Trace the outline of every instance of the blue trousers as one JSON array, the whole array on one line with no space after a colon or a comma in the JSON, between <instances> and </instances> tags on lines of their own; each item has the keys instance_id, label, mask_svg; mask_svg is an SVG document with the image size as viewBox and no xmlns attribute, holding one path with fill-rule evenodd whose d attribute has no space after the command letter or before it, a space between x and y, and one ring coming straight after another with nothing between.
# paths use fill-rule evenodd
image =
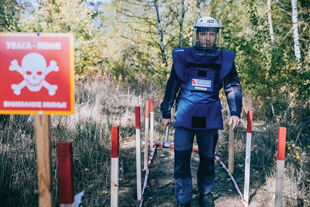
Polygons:
<instances>
[{"instance_id":1,"label":"blue trousers","mask_svg":"<svg viewBox=\"0 0 310 207\"><path fill-rule=\"evenodd\" d=\"M198 189L199 193L206 195L211 192L214 186L215 175L214 166L214 154L215 148L218 138L218 129L206 130L195 130L180 128L175 128L175 140L174 138L175 150L174 148L175 156L174 172L175 182L175 195L178 202L182 204L191 202L193 194L192 185L192 178L190 168L190 164L194 135L196 134L197 141L199 149L199 154L200 160L199 167L197 173Z\"/></svg>"}]
</instances>

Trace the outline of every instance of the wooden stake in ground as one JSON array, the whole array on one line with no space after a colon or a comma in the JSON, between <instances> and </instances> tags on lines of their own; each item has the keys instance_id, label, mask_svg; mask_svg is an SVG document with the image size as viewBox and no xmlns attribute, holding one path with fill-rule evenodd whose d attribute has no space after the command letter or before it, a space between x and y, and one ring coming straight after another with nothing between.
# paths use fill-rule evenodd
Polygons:
<instances>
[{"instance_id":1,"label":"wooden stake in ground","mask_svg":"<svg viewBox=\"0 0 310 207\"><path fill-rule=\"evenodd\" d=\"M112 141L111 150L111 207L118 207L118 201L119 181L119 127L117 126L112 126L112 132L111 143Z\"/></svg>"},{"instance_id":2,"label":"wooden stake in ground","mask_svg":"<svg viewBox=\"0 0 310 207\"><path fill-rule=\"evenodd\" d=\"M59 142L57 145L58 170L59 190L59 199L60 207L73 207L74 201L74 178L73 173L74 175L73 162L73 154L72 143L70 142Z\"/></svg>"},{"instance_id":3,"label":"wooden stake in ground","mask_svg":"<svg viewBox=\"0 0 310 207\"><path fill-rule=\"evenodd\" d=\"M144 160L144 169L147 169L148 163L148 144L149 128L149 101L146 102L145 113L145 143Z\"/></svg>"},{"instance_id":4,"label":"wooden stake in ground","mask_svg":"<svg viewBox=\"0 0 310 207\"><path fill-rule=\"evenodd\" d=\"M277 163L276 182L276 186L275 203L275 207L282 207L283 201L282 203L283 193L283 181L284 173L285 155L286 139L286 135L287 129L284 127L279 127L278 136L278 148Z\"/></svg>"},{"instance_id":5,"label":"wooden stake in ground","mask_svg":"<svg viewBox=\"0 0 310 207\"><path fill-rule=\"evenodd\" d=\"M154 106L153 98L151 98L150 103L150 146L152 150L154 143L153 139L154 133L154 109L153 104Z\"/></svg>"},{"instance_id":6,"label":"wooden stake in ground","mask_svg":"<svg viewBox=\"0 0 310 207\"><path fill-rule=\"evenodd\" d=\"M253 111L249 111L248 113L247 126L247 131L246 148L245 167L245 171L244 190L244 196L243 203L244 207L248 207L249 197L249 193L250 175L250 164L251 146L252 128L252 123Z\"/></svg>"},{"instance_id":7,"label":"wooden stake in ground","mask_svg":"<svg viewBox=\"0 0 310 207\"><path fill-rule=\"evenodd\" d=\"M140 128L140 107L135 107L135 114L136 132L136 165L137 183L137 200L141 200L141 195L142 191L141 186L141 153Z\"/></svg>"},{"instance_id":8,"label":"wooden stake in ground","mask_svg":"<svg viewBox=\"0 0 310 207\"><path fill-rule=\"evenodd\" d=\"M13 122L14 118L14 114L10 114L10 122Z\"/></svg>"},{"instance_id":9,"label":"wooden stake in ground","mask_svg":"<svg viewBox=\"0 0 310 207\"><path fill-rule=\"evenodd\" d=\"M229 127L229 163L228 165L229 171L232 175L234 172L234 131L232 131L233 122Z\"/></svg>"},{"instance_id":10,"label":"wooden stake in ground","mask_svg":"<svg viewBox=\"0 0 310 207\"><path fill-rule=\"evenodd\" d=\"M53 205L52 201L53 193L53 188L51 176L51 154L50 147L51 143L50 138L50 115L35 115L36 133L36 148L37 154L38 176L38 181L39 203L39 207L52 207Z\"/></svg>"}]
</instances>

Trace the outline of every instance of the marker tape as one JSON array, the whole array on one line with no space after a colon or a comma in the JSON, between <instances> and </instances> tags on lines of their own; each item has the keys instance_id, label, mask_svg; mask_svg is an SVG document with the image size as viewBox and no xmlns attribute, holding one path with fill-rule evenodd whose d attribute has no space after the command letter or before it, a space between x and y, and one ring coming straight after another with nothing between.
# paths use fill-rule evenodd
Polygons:
<instances>
[{"instance_id":1,"label":"marker tape","mask_svg":"<svg viewBox=\"0 0 310 207\"><path fill-rule=\"evenodd\" d=\"M225 165L217 155L214 155L215 158L218 162L219 160L219 162L226 172L227 172L231 179L234 184L235 188L241 197L241 198L243 202L243 196L234 178L231 173L230 173L228 169ZM200 151L196 149L192 149L193 152L198 152ZM162 147L164 146L161 144L156 144L157 146ZM169 148L174 149L174 146L170 146Z\"/></svg>"},{"instance_id":2,"label":"marker tape","mask_svg":"<svg viewBox=\"0 0 310 207\"><path fill-rule=\"evenodd\" d=\"M150 153L148 164L146 171L144 182L143 186L142 193L141 192L142 196L140 202L140 206L138 207L142 207L143 201L143 195L145 191L146 185L147 187L147 182L149 174L149 167L153 158L156 148L156 144L154 144L152 149Z\"/></svg>"}]
</instances>

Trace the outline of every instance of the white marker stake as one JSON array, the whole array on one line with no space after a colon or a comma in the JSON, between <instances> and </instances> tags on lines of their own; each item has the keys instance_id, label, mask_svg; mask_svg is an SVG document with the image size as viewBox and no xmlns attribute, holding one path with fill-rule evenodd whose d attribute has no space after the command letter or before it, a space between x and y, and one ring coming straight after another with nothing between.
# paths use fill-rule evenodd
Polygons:
<instances>
[{"instance_id":1,"label":"white marker stake","mask_svg":"<svg viewBox=\"0 0 310 207\"><path fill-rule=\"evenodd\" d=\"M153 140L154 132L154 113L153 102L153 98L151 98L150 103L150 144L151 148L152 148L154 144Z\"/></svg>"},{"instance_id":2,"label":"white marker stake","mask_svg":"<svg viewBox=\"0 0 310 207\"><path fill-rule=\"evenodd\" d=\"M283 183L284 171L285 157L286 139L286 135L287 129L284 127L279 127L278 136L278 148L277 163L276 182L276 186L275 203L275 207L282 207L283 201L282 203L283 193Z\"/></svg>"},{"instance_id":3,"label":"white marker stake","mask_svg":"<svg viewBox=\"0 0 310 207\"><path fill-rule=\"evenodd\" d=\"M142 194L141 183L141 151L140 126L140 107L135 107L135 113L136 131L136 164L137 182L137 200L141 200L142 197L141 192Z\"/></svg>"},{"instance_id":4,"label":"white marker stake","mask_svg":"<svg viewBox=\"0 0 310 207\"><path fill-rule=\"evenodd\" d=\"M145 115L145 144L144 161L144 169L147 169L148 165L148 159L149 161L148 154L148 144L149 128L149 101L146 102Z\"/></svg>"},{"instance_id":5,"label":"white marker stake","mask_svg":"<svg viewBox=\"0 0 310 207\"><path fill-rule=\"evenodd\" d=\"M250 175L250 164L251 146L252 128L252 123L253 111L249 111L248 113L247 126L247 131L246 148L245 167L245 171L244 190L244 196L243 201L244 207L248 207L249 199L249 193Z\"/></svg>"},{"instance_id":6,"label":"white marker stake","mask_svg":"<svg viewBox=\"0 0 310 207\"><path fill-rule=\"evenodd\" d=\"M234 172L234 131L232 131L232 127L233 123L229 126L229 163L228 165L229 171L232 175Z\"/></svg>"},{"instance_id":7,"label":"white marker stake","mask_svg":"<svg viewBox=\"0 0 310 207\"><path fill-rule=\"evenodd\" d=\"M119 181L119 127L117 126L112 126L112 132L111 143L112 141L111 150L111 207L118 207L118 201Z\"/></svg>"}]
</instances>

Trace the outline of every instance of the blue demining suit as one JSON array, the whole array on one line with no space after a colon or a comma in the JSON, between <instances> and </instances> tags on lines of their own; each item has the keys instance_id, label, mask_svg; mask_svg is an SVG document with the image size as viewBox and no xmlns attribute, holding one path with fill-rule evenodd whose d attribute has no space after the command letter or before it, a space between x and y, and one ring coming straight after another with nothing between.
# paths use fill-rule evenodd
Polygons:
<instances>
[{"instance_id":1,"label":"blue demining suit","mask_svg":"<svg viewBox=\"0 0 310 207\"><path fill-rule=\"evenodd\" d=\"M171 118L171 109L175 101L178 92L177 109L175 125L175 162L174 166L175 186L175 195L179 203L190 203L192 199L192 181L190 169L190 163L192 146L194 135L196 134L199 150L200 162L197 174L198 186L199 193L206 195L213 189L215 176L214 167L214 152L218 137L218 129L223 129L222 108L219 96L219 92L222 87L222 82L224 82L224 90L226 94L230 110L230 115L232 115L240 117L242 106L242 96L241 87L237 73L234 64L235 55L233 51L221 50L216 50L211 53L204 52L191 48L177 48L172 52L173 62L170 77L167 83L164 99L161 105L162 114L163 118L167 119Z\"/></svg>"}]
</instances>

